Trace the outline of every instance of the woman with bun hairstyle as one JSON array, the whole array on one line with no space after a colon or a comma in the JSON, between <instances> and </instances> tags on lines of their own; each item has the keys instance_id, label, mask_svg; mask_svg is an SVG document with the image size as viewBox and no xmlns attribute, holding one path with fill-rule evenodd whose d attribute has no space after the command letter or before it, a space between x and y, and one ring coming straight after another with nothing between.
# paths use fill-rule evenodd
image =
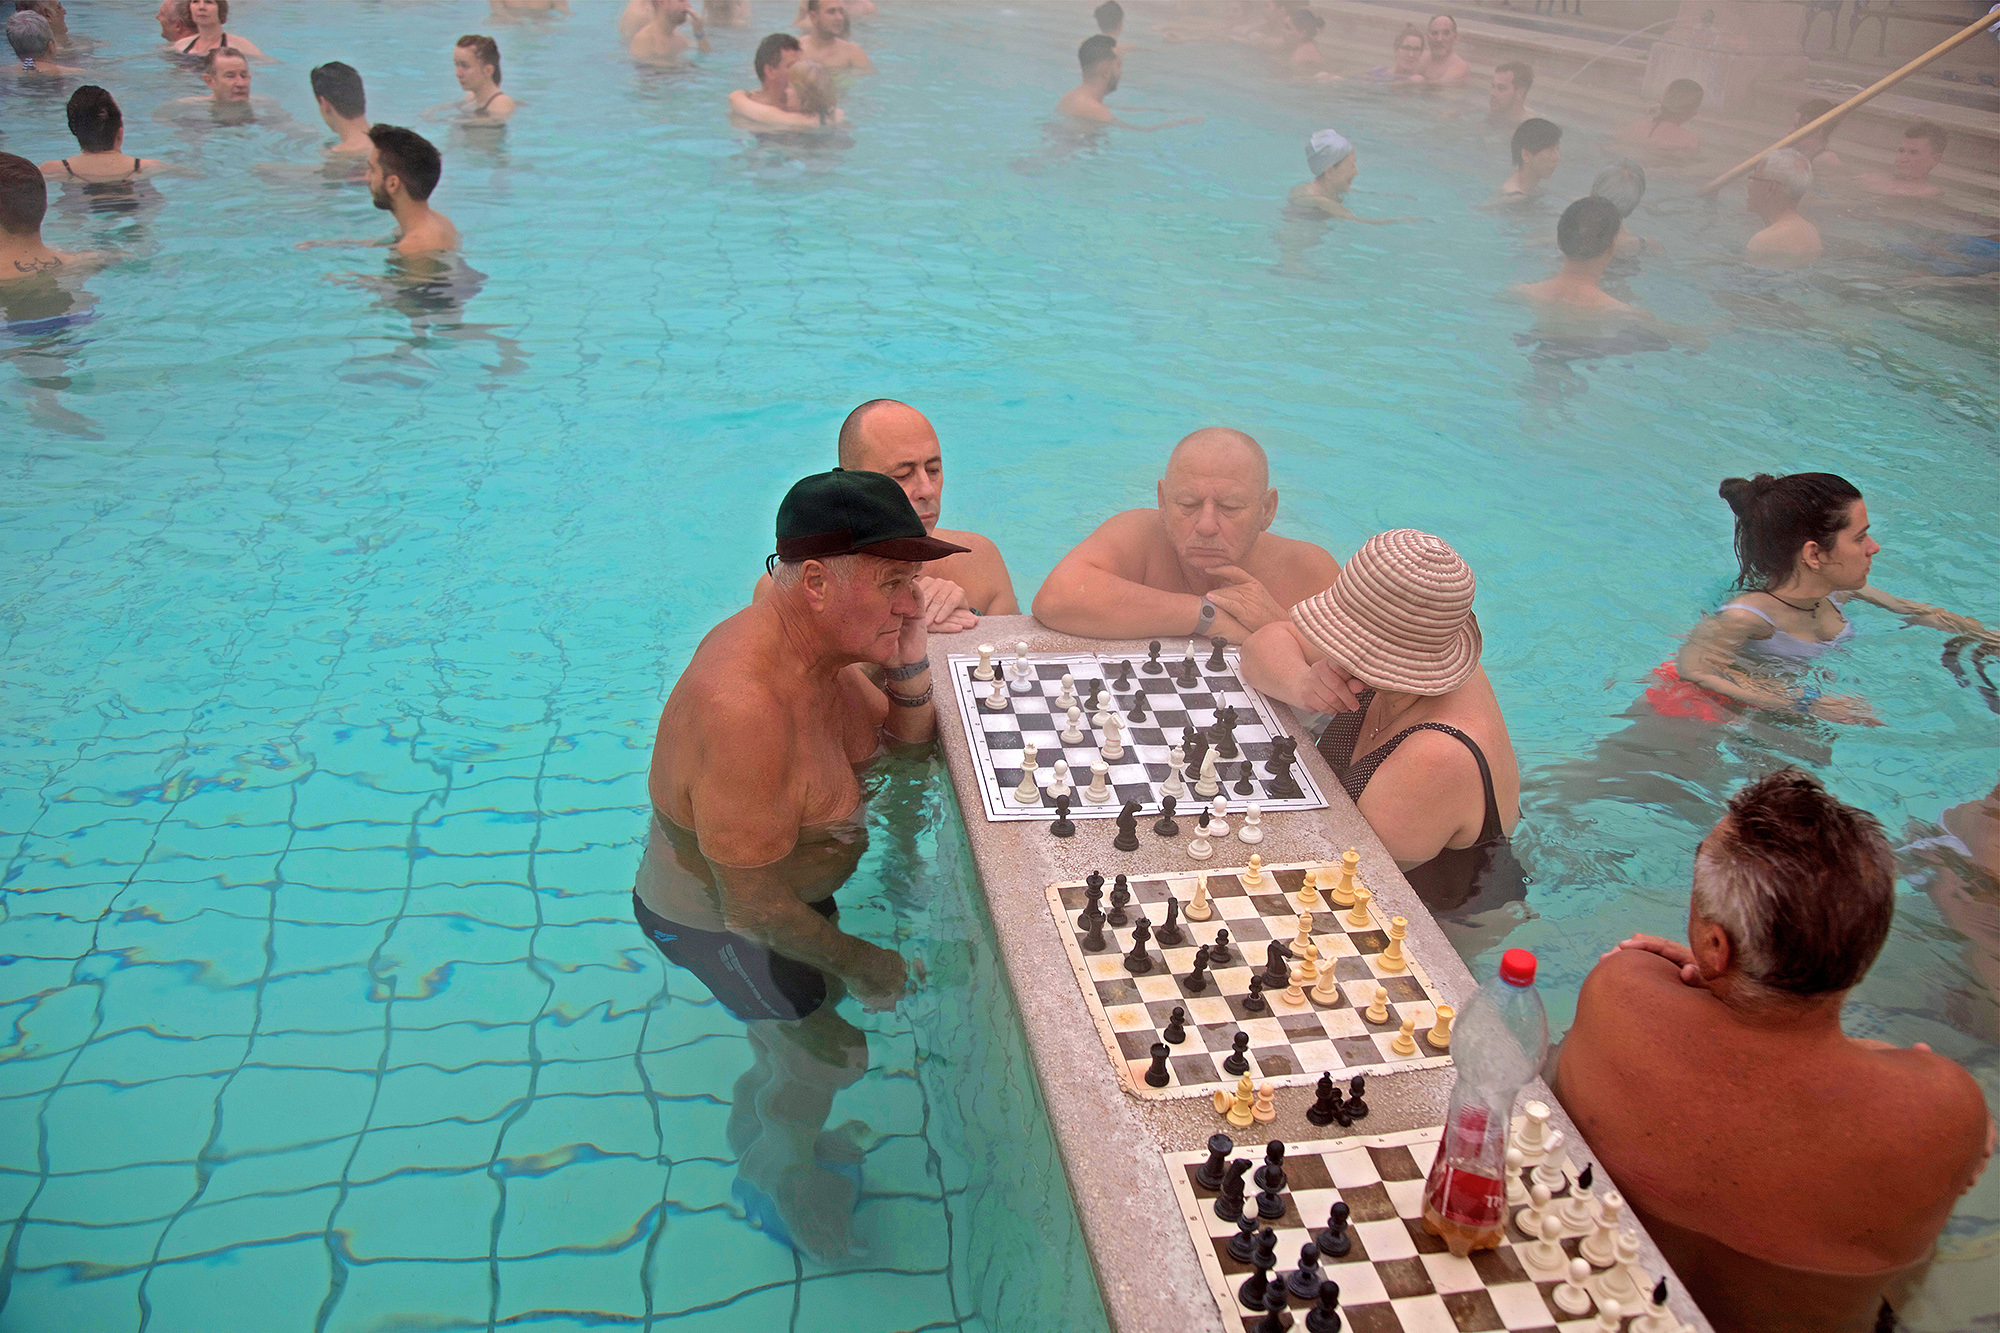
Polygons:
<instances>
[{"instance_id":1,"label":"woman with bun hairstyle","mask_svg":"<svg viewBox=\"0 0 2000 1333\"><path fill-rule=\"evenodd\" d=\"M123 117L115 98L105 88L88 84L75 90L67 104L67 122L82 151L69 157L42 162L41 167L44 176L84 184L125 183L163 169L165 162L126 154L123 150Z\"/></svg>"},{"instance_id":2,"label":"woman with bun hairstyle","mask_svg":"<svg viewBox=\"0 0 2000 1333\"><path fill-rule=\"evenodd\" d=\"M1735 513L1740 595L1700 622L1673 663L1658 668L1646 696L1660 714L1719 721L1748 709L1790 710L1840 724L1882 725L1865 703L1857 697L1828 695L1799 678L1812 664L1846 644L1858 632L1846 609L1856 598L1921 625L2000 645L2000 636L1968 618L1881 591L1868 582L1873 558L1881 548L1870 535L1868 510L1860 491L1840 475L1814 472L1724 479L1718 492Z\"/></svg>"}]
</instances>

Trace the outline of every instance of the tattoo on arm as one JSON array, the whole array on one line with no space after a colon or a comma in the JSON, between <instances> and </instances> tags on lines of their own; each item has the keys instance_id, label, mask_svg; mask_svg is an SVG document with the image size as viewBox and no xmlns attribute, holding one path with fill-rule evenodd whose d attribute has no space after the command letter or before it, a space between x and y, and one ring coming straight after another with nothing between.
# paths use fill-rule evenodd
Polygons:
<instances>
[{"instance_id":1,"label":"tattoo on arm","mask_svg":"<svg viewBox=\"0 0 2000 1333\"><path fill-rule=\"evenodd\" d=\"M64 261L59 258L52 258L44 260L14 260L14 267L19 273L30 274L52 271L63 266Z\"/></svg>"}]
</instances>

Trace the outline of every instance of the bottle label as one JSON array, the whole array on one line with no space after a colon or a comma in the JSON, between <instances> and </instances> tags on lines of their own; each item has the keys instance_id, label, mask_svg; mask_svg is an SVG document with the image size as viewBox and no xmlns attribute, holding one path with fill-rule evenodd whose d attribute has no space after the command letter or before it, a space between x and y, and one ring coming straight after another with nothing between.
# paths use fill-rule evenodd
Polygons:
<instances>
[{"instance_id":1,"label":"bottle label","mask_svg":"<svg viewBox=\"0 0 2000 1333\"><path fill-rule=\"evenodd\" d=\"M1503 1180L1452 1165L1441 1159L1433 1170L1427 1190L1427 1202L1431 1209L1450 1222L1476 1233L1501 1226L1504 1217L1506 1192Z\"/></svg>"}]
</instances>

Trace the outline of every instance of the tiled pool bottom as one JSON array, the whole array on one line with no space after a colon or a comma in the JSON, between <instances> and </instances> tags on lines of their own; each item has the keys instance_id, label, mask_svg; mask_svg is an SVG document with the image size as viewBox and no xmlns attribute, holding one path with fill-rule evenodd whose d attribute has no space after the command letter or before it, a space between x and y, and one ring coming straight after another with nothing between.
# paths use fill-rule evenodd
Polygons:
<instances>
[{"instance_id":1,"label":"tiled pool bottom","mask_svg":"<svg viewBox=\"0 0 2000 1333\"><path fill-rule=\"evenodd\" d=\"M875 798L872 852L842 898L845 929L922 953L932 983L892 1015L844 1014L869 1032L870 1071L835 1099L832 1123L859 1117L874 1129L854 1224L869 1255L838 1267L814 1264L750 1230L730 1192L736 1169L724 1133L732 1087L752 1056L742 1028L690 976L665 967L628 918L644 782L621 736L556 736L539 755L444 758L435 742L372 730L310 737L308 773L273 751L211 783L188 778L128 791L9 793L8 956L0 970L12 1028L0 1067L0 1189L7 1219L2 1330L354 1330L614 1327L769 1330L1102 1329L1104 1319L946 784L927 764L889 774ZM105 786L115 759L84 765Z\"/></svg>"}]
</instances>

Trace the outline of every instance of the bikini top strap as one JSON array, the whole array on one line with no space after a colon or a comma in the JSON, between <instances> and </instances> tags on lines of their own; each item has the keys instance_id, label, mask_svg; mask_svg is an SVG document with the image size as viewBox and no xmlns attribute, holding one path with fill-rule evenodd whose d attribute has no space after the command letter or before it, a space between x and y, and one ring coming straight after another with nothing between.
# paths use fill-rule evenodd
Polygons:
<instances>
[{"instance_id":1,"label":"bikini top strap","mask_svg":"<svg viewBox=\"0 0 2000 1333\"><path fill-rule=\"evenodd\" d=\"M1720 608L1717 612L1733 609L1739 609L1747 611L1757 616L1763 620L1775 630L1778 628L1770 615L1753 605L1738 600L1727 604Z\"/></svg>"},{"instance_id":2,"label":"bikini top strap","mask_svg":"<svg viewBox=\"0 0 2000 1333\"><path fill-rule=\"evenodd\" d=\"M132 158L131 174L136 175L141 171L141 159L134 155Z\"/></svg>"},{"instance_id":3,"label":"bikini top strap","mask_svg":"<svg viewBox=\"0 0 2000 1333\"><path fill-rule=\"evenodd\" d=\"M1347 773L1354 760L1354 752L1360 738L1361 725L1375 693L1372 688L1363 690L1358 699L1358 707L1352 712L1335 714L1327 723L1316 743L1317 749L1348 791L1350 799L1358 799L1359 787L1348 787Z\"/></svg>"},{"instance_id":4,"label":"bikini top strap","mask_svg":"<svg viewBox=\"0 0 2000 1333\"><path fill-rule=\"evenodd\" d=\"M62 161L65 171L72 177L77 176L66 157Z\"/></svg>"}]
</instances>

